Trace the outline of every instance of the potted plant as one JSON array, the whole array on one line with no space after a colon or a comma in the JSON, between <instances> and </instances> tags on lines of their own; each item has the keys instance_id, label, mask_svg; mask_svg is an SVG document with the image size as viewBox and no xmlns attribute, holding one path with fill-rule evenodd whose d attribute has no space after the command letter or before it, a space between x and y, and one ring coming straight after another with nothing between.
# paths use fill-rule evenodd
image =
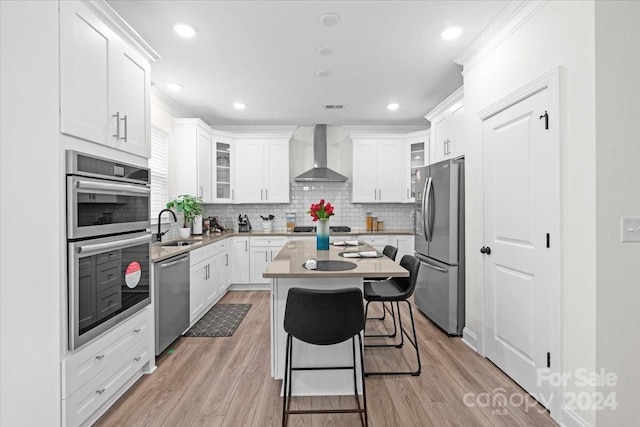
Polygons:
<instances>
[{"instance_id":1,"label":"potted plant","mask_svg":"<svg viewBox=\"0 0 640 427\"><path fill-rule=\"evenodd\" d=\"M175 208L178 212L182 212L184 221L183 226L180 230L180 238L188 238L191 232L190 223L203 213L200 204L203 198L189 195L180 195L175 199L167 203L166 207L169 209Z\"/></svg>"}]
</instances>

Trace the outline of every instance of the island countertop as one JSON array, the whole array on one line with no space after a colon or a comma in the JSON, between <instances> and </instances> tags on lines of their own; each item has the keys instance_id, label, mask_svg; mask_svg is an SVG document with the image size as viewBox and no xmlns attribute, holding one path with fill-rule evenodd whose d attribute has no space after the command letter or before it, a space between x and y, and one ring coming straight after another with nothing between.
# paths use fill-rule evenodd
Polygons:
<instances>
[{"instance_id":1,"label":"island countertop","mask_svg":"<svg viewBox=\"0 0 640 427\"><path fill-rule=\"evenodd\" d=\"M275 258L268 265L262 276L266 278L339 278L358 277L362 278L383 277L409 277L408 271L395 262L386 257L374 258L345 258L339 255L342 252L376 251L374 247L362 242L361 246L336 246L331 244L329 250L316 250L316 244L315 240L298 240L290 241L283 247ZM312 258L318 260L328 260L352 262L357 265L354 269L342 271L328 271L308 270L303 266L307 260Z\"/></svg>"}]
</instances>

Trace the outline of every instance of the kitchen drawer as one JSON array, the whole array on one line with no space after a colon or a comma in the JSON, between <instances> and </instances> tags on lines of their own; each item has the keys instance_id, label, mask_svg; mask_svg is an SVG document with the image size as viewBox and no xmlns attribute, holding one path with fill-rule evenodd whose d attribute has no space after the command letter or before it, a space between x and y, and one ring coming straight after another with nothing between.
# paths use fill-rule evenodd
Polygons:
<instances>
[{"instance_id":1,"label":"kitchen drawer","mask_svg":"<svg viewBox=\"0 0 640 427\"><path fill-rule=\"evenodd\" d=\"M213 255L223 252L227 250L227 239L223 239L225 240L218 241L210 245L211 246L213 251Z\"/></svg>"},{"instance_id":2,"label":"kitchen drawer","mask_svg":"<svg viewBox=\"0 0 640 427\"><path fill-rule=\"evenodd\" d=\"M137 343L148 340L152 312L149 308L145 308L108 332L82 348L62 361L62 390L63 398L68 397L95 376L115 361L124 352Z\"/></svg>"},{"instance_id":3,"label":"kitchen drawer","mask_svg":"<svg viewBox=\"0 0 640 427\"><path fill-rule=\"evenodd\" d=\"M205 246L190 251L190 266L192 267L197 264L201 262L207 258L212 255L210 245Z\"/></svg>"},{"instance_id":4,"label":"kitchen drawer","mask_svg":"<svg viewBox=\"0 0 640 427\"><path fill-rule=\"evenodd\" d=\"M97 255L97 264L102 264L108 262L117 261L121 261L121 251L119 250L109 251L111 252L102 253Z\"/></svg>"},{"instance_id":5,"label":"kitchen drawer","mask_svg":"<svg viewBox=\"0 0 640 427\"><path fill-rule=\"evenodd\" d=\"M99 263L96 269L97 275L97 292L101 292L107 289L120 284L121 274L121 270L122 266L120 260L115 260L107 262L101 264Z\"/></svg>"},{"instance_id":6,"label":"kitchen drawer","mask_svg":"<svg viewBox=\"0 0 640 427\"><path fill-rule=\"evenodd\" d=\"M65 426L72 427L81 425L128 381L137 372L149 361L152 353L149 344L149 340L145 340L130 348L110 365L89 381L73 394L63 401L64 414L63 421Z\"/></svg>"},{"instance_id":7,"label":"kitchen drawer","mask_svg":"<svg viewBox=\"0 0 640 427\"><path fill-rule=\"evenodd\" d=\"M97 307L97 317L99 321L119 310L122 306L122 288L119 286L115 286L97 293L97 299L96 303Z\"/></svg>"},{"instance_id":8,"label":"kitchen drawer","mask_svg":"<svg viewBox=\"0 0 640 427\"><path fill-rule=\"evenodd\" d=\"M376 248L377 249L382 250L385 246L389 244L389 235L358 235L358 240L366 243Z\"/></svg>"},{"instance_id":9,"label":"kitchen drawer","mask_svg":"<svg viewBox=\"0 0 640 427\"><path fill-rule=\"evenodd\" d=\"M285 235L280 237L250 237L250 245L253 247L283 247L287 242L288 239Z\"/></svg>"}]
</instances>

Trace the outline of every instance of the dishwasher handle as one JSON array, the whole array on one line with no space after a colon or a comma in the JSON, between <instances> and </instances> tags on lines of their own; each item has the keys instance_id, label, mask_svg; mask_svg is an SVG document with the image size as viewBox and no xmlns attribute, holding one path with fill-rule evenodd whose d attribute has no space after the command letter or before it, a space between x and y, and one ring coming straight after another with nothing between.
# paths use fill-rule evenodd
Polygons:
<instances>
[{"instance_id":1,"label":"dishwasher handle","mask_svg":"<svg viewBox=\"0 0 640 427\"><path fill-rule=\"evenodd\" d=\"M160 264L160 268L162 269L171 267L189 260L189 254L185 254L187 255L177 258L172 259L172 261L165 263Z\"/></svg>"}]
</instances>

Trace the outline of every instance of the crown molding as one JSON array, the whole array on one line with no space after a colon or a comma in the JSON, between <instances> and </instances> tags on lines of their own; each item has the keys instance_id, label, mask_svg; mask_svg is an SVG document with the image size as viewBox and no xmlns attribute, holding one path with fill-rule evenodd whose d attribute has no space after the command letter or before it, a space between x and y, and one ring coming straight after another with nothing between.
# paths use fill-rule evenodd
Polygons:
<instances>
[{"instance_id":1,"label":"crown molding","mask_svg":"<svg viewBox=\"0 0 640 427\"><path fill-rule=\"evenodd\" d=\"M104 0L84 0L84 2L92 11L114 31L143 55L149 62L153 62L160 58L160 56L134 29Z\"/></svg>"},{"instance_id":2,"label":"crown molding","mask_svg":"<svg viewBox=\"0 0 640 427\"><path fill-rule=\"evenodd\" d=\"M427 123L423 126L391 126L369 125L371 126L363 125L356 125L352 126L346 125L341 127L351 135L355 135L362 136L363 134L376 135L384 134L390 136L403 136L409 133L423 131L427 128Z\"/></svg>"},{"instance_id":3,"label":"crown molding","mask_svg":"<svg viewBox=\"0 0 640 427\"><path fill-rule=\"evenodd\" d=\"M448 97L439 104L424 117L431 122L433 118L445 112L455 104L460 101L464 100L464 86L461 86Z\"/></svg>"},{"instance_id":4,"label":"crown molding","mask_svg":"<svg viewBox=\"0 0 640 427\"><path fill-rule=\"evenodd\" d=\"M503 12L491 22L455 60L455 63L463 66L463 75L469 71L533 16L539 10L549 1L547 0L513 0Z\"/></svg>"},{"instance_id":5,"label":"crown molding","mask_svg":"<svg viewBox=\"0 0 640 427\"><path fill-rule=\"evenodd\" d=\"M171 114L174 118L190 118L195 116L171 97L161 90L152 82L151 87L151 103L158 106Z\"/></svg>"}]
</instances>

